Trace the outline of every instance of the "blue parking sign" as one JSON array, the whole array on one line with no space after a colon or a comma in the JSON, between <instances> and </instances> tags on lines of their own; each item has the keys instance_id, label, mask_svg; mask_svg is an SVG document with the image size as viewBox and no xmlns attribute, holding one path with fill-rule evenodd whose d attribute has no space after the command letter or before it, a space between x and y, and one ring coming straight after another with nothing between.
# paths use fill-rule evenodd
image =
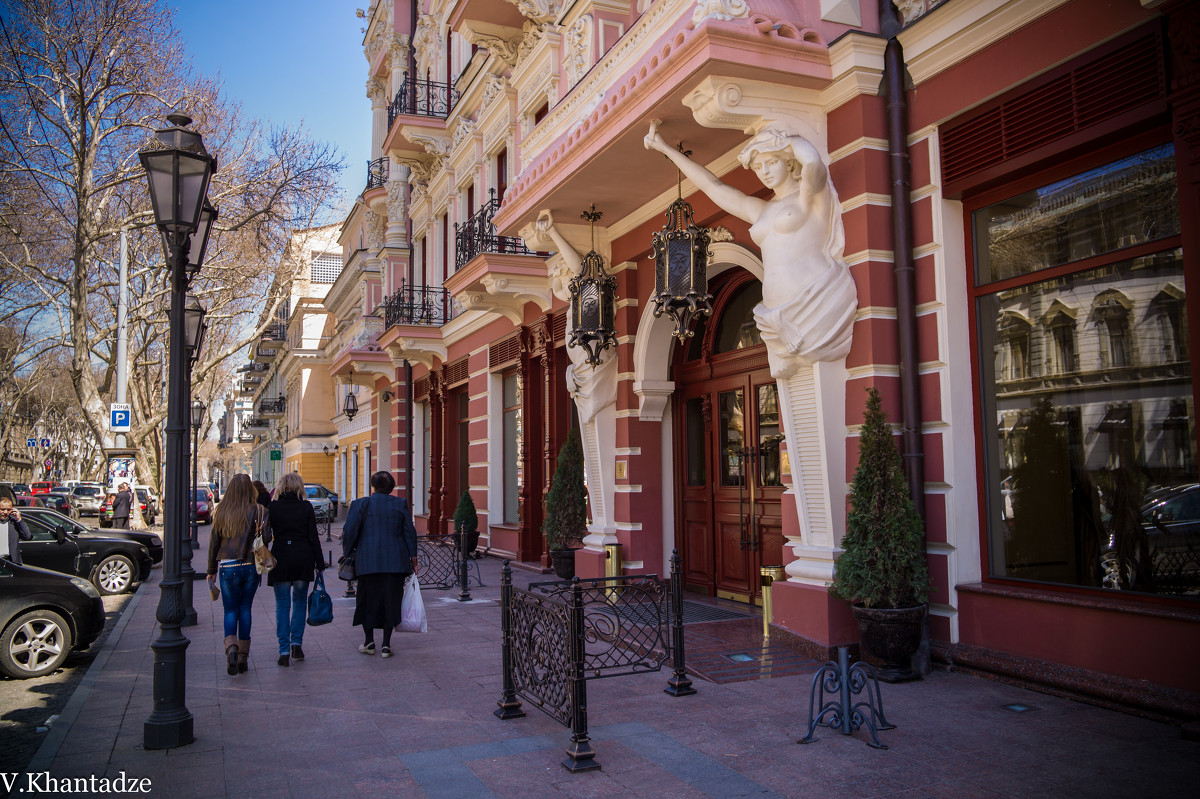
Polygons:
<instances>
[{"instance_id":1,"label":"blue parking sign","mask_svg":"<svg viewBox=\"0 0 1200 799\"><path fill-rule=\"evenodd\" d=\"M27 438L27 442L26 446L30 448L36 447L38 443L36 438Z\"/></svg>"},{"instance_id":2,"label":"blue parking sign","mask_svg":"<svg viewBox=\"0 0 1200 799\"><path fill-rule=\"evenodd\" d=\"M125 403L112 403L110 406L110 429L114 432L129 432L131 429L131 413L129 404Z\"/></svg>"}]
</instances>

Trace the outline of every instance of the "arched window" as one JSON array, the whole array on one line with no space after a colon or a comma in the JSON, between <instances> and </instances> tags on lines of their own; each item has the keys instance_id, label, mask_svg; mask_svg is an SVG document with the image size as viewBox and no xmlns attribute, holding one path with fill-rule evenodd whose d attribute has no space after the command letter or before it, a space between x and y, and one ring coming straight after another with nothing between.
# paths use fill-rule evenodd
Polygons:
<instances>
[{"instance_id":1,"label":"arched window","mask_svg":"<svg viewBox=\"0 0 1200 799\"><path fill-rule=\"evenodd\" d=\"M726 306L718 324L715 337L714 354L729 352L754 346L762 343L761 335L756 325L753 313L754 307L762 302L762 283L754 279L741 287Z\"/></svg>"}]
</instances>

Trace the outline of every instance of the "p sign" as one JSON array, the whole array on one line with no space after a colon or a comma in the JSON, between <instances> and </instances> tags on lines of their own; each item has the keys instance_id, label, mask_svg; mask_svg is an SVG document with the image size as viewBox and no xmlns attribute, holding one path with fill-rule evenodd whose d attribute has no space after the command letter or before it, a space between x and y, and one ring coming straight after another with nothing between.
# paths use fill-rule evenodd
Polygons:
<instances>
[{"instance_id":1,"label":"p sign","mask_svg":"<svg viewBox=\"0 0 1200 799\"><path fill-rule=\"evenodd\" d=\"M130 405L126 403L112 403L110 406L110 430L113 432L131 432L131 416Z\"/></svg>"}]
</instances>

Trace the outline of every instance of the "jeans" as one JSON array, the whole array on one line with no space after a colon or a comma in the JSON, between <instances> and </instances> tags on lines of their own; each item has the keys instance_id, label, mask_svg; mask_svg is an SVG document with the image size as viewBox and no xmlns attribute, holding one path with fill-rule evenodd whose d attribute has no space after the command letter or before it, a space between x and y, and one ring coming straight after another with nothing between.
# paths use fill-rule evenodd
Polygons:
<instances>
[{"instance_id":1,"label":"jeans","mask_svg":"<svg viewBox=\"0 0 1200 799\"><path fill-rule=\"evenodd\" d=\"M309 581L298 581L278 582L273 586L276 605L276 627L280 655L290 654L290 646L301 646L306 620Z\"/></svg>"},{"instance_id":2,"label":"jeans","mask_svg":"<svg viewBox=\"0 0 1200 799\"><path fill-rule=\"evenodd\" d=\"M252 604L260 579L252 562L236 565L220 566L218 570L224 610L224 636L235 636L242 640L250 640Z\"/></svg>"}]
</instances>

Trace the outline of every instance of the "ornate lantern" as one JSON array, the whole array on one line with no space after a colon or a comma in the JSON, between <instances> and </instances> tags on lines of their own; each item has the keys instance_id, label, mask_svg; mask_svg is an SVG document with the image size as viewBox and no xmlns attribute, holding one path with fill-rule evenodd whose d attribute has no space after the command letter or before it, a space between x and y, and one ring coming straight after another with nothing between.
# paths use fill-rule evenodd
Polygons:
<instances>
[{"instance_id":1,"label":"ornate lantern","mask_svg":"<svg viewBox=\"0 0 1200 799\"><path fill-rule=\"evenodd\" d=\"M603 259L594 249L594 224L602 215L593 205L590 211L583 211L580 216L591 224L592 234L592 248L582 259L581 271L570 283L570 303L573 329L567 346L582 346L588 354L587 362L593 366L599 366L602 351L610 346L616 346L615 323L616 279L605 271Z\"/></svg>"},{"instance_id":2,"label":"ornate lantern","mask_svg":"<svg viewBox=\"0 0 1200 799\"><path fill-rule=\"evenodd\" d=\"M681 176L677 170L677 200L673 202L666 212L667 222L663 229L652 234L656 266L653 298L655 318L666 312L676 323L673 335L681 341L694 335L691 329L694 319L712 314L712 295L707 292L707 267L710 240L708 230L695 224L693 208L682 198ZM691 154L680 145L679 149L687 156Z\"/></svg>"},{"instance_id":3,"label":"ornate lantern","mask_svg":"<svg viewBox=\"0 0 1200 799\"><path fill-rule=\"evenodd\" d=\"M348 386L350 390L345 397L344 404L342 411L348 420L352 421L359 411L356 395L356 389L353 380L353 368L351 368L348 382Z\"/></svg>"}]
</instances>

